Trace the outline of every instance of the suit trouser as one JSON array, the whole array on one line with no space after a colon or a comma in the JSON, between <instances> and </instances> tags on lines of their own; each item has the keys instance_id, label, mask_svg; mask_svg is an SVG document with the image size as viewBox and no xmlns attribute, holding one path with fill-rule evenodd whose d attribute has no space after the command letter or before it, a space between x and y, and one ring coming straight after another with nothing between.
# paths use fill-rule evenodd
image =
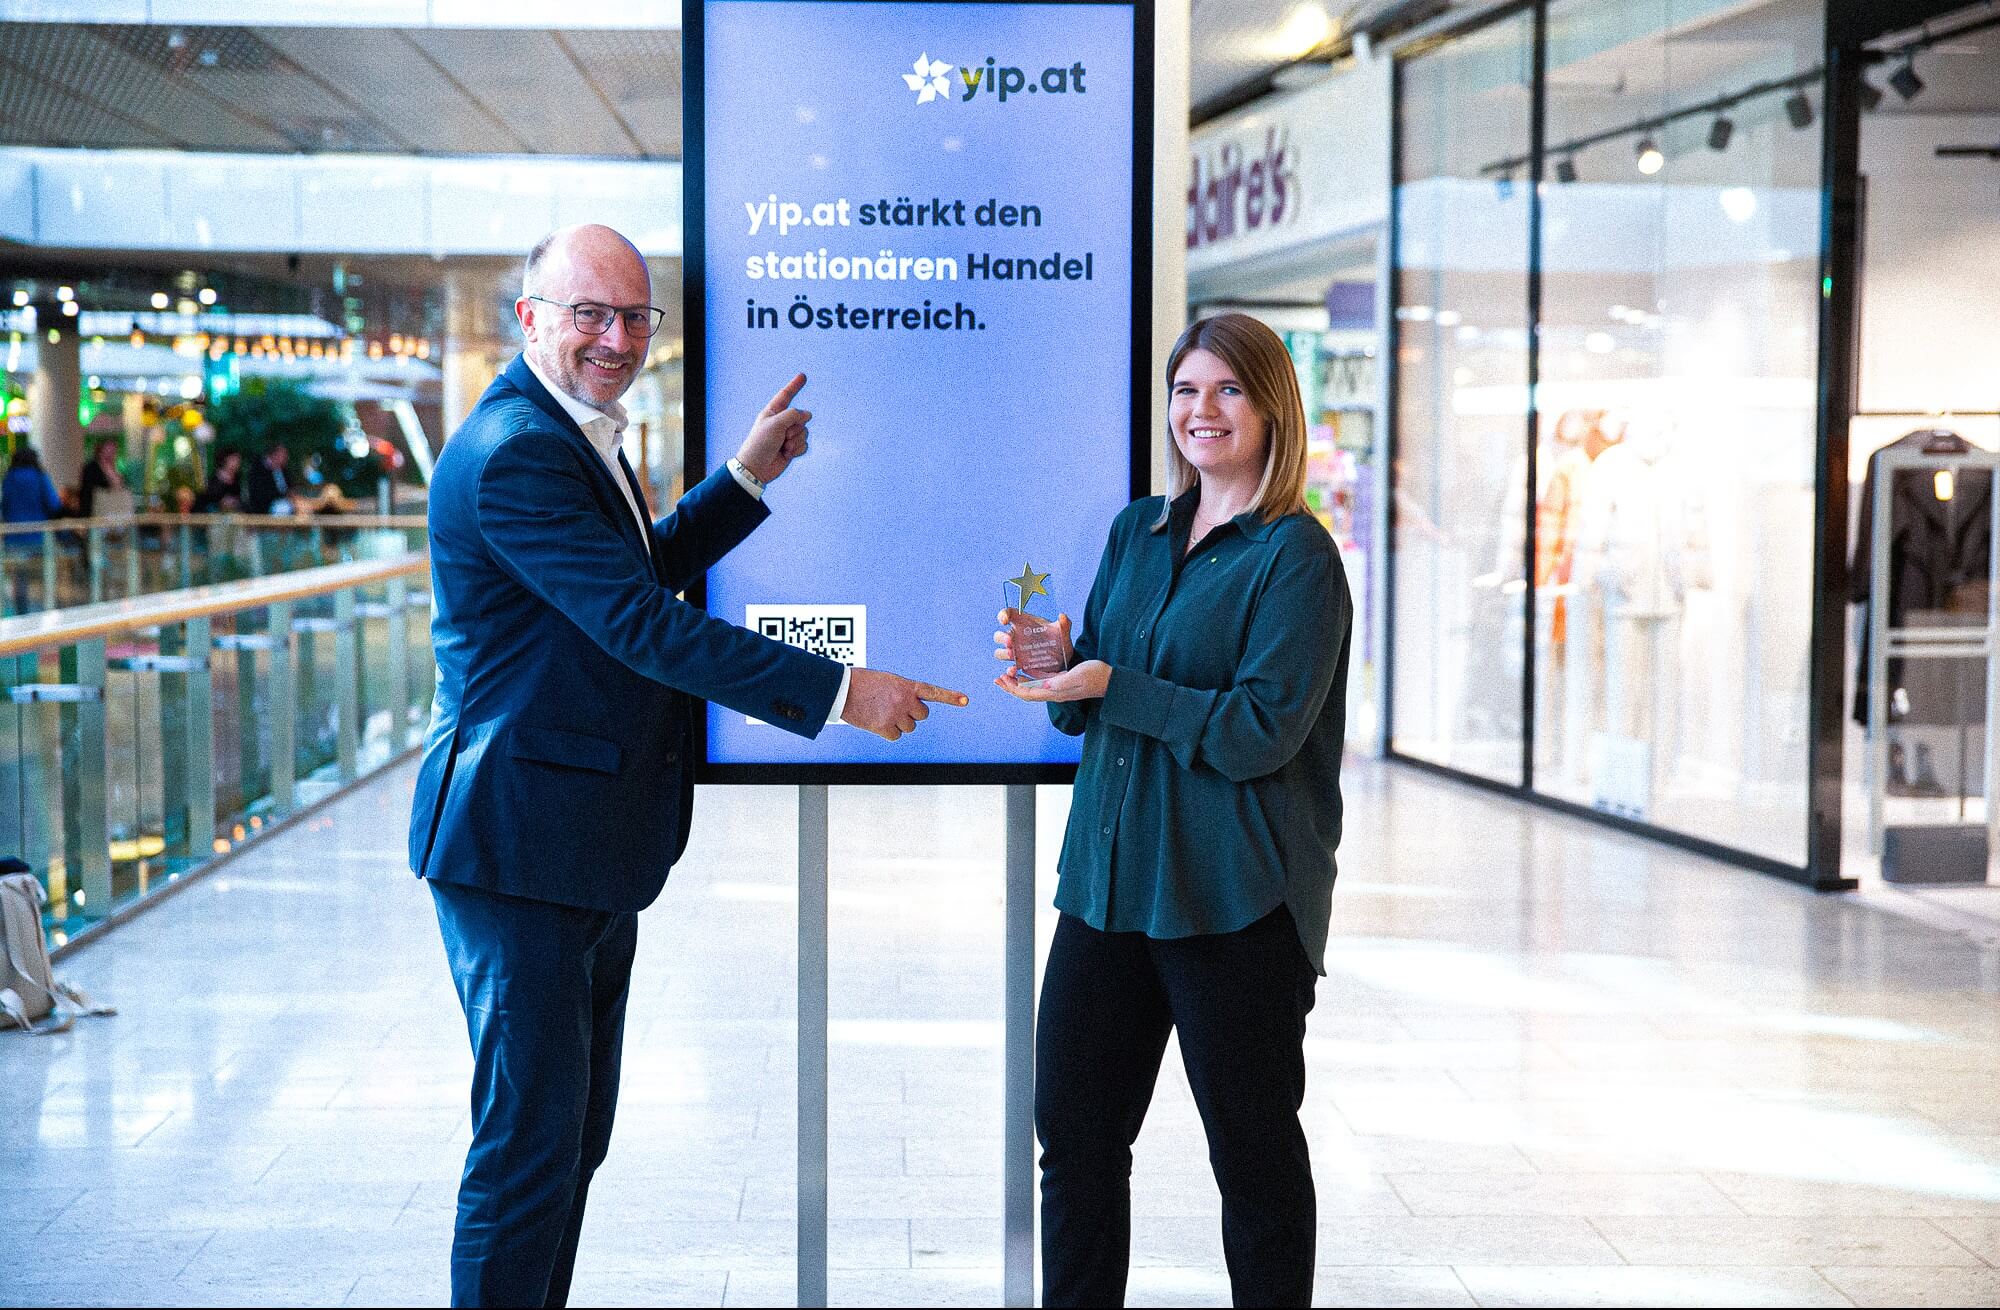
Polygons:
<instances>
[{"instance_id":1,"label":"suit trouser","mask_svg":"<svg viewBox=\"0 0 2000 1310\"><path fill-rule=\"evenodd\" d=\"M616 1103L626 1001L636 942L636 914L594 911L430 881L455 986L464 1009L475 1063L471 1100L472 1141L462 1178L451 1261L453 1306L559 1306L566 1305L589 1184L608 1149Z\"/></svg>"},{"instance_id":2,"label":"suit trouser","mask_svg":"<svg viewBox=\"0 0 2000 1310\"><path fill-rule=\"evenodd\" d=\"M1174 939L1100 932L1066 913L1059 922L1046 966L1037 1032L1035 1110L1042 1151L1043 1302L1047 1306L1122 1306L1129 1267L1132 1152L1153 1093L1169 1033L1176 1030L1190 1087L1204 1126L1221 1199L1223 1246L1236 1306L1305 1306L1311 1302L1317 1209L1306 1140L1298 1118L1305 1087L1303 1041L1317 977L1299 942L1290 912L1282 908L1238 932Z\"/></svg>"}]
</instances>

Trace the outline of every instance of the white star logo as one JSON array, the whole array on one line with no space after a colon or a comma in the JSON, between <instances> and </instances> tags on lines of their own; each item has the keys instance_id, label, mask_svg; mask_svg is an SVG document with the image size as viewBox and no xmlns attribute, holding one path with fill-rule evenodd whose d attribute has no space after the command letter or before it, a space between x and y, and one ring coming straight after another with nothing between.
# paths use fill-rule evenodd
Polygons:
<instances>
[{"instance_id":1,"label":"white star logo","mask_svg":"<svg viewBox=\"0 0 2000 1310\"><path fill-rule=\"evenodd\" d=\"M917 103L922 104L937 99L950 99L950 89L948 75L952 66L944 62L931 60L926 52L919 55L913 66L913 71L901 75L909 89L918 93Z\"/></svg>"}]
</instances>

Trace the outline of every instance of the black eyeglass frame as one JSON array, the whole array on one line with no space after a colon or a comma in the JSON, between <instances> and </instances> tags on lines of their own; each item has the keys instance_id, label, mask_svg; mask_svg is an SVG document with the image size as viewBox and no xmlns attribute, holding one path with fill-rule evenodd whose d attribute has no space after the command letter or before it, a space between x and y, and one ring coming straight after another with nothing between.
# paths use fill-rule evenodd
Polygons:
<instances>
[{"instance_id":1,"label":"black eyeglass frame","mask_svg":"<svg viewBox=\"0 0 2000 1310\"><path fill-rule=\"evenodd\" d=\"M628 318L626 325L628 334L647 339L656 335L663 323L666 310L656 306L615 306L592 301L562 302L531 294L523 298L570 309L573 328L586 335L597 336L609 331L611 324L608 319L601 328L593 330L585 326L578 316L579 309L596 308L611 312L623 317L645 311L649 318L644 331L634 328Z\"/></svg>"}]
</instances>

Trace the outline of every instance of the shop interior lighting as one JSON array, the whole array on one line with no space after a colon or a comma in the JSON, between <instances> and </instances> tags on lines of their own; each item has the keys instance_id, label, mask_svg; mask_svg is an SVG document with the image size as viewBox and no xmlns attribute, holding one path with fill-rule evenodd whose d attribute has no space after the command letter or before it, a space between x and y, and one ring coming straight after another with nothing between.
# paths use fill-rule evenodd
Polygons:
<instances>
[{"instance_id":1,"label":"shop interior lighting","mask_svg":"<svg viewBox=\"0 0 2000 1310\"><path fill-rule=\"evenodd\" d=\"M29 292L23 288L17 288L12 294L12 303L17 308L27 306L29 299Z\"/></svg>"},{"instance_id":2,"label":"shop interior lighting","mask_svg":"<svg viewBox=\"0 0 2000 1310\"><path fill-rule=\"evenodd\" d=\"M1787 117L1793 127L1801 130L1811 127L1815 120L1814 110L1810 99L1802 89L1787 98L1784 104Z\"/></svg>"},{"instance_id":3,"label":"shop interior lighting","mask_svg":"<svg viewBox=\"0 0 2000 1310\"><path fill-rule=\"evenodd\" d=\"M165 292L154 292L149 301L154 310L166 310L171 300Z\"/></svg>"},{"instance_id":4,"label":"shop interior lighting","mask_svg":"<svg viewBox=\"0 0 2000 1310\"><path fill-rule=\"evenodd\" d=\"M1299 59L1315 50L1333 35L1333 24L1324 5L1316 3L1306 3L1296 7L1287 18L1276 37L1274 53L1285 59Z\"/></svg>"},{"instance_id":5,"label":"shop interior lighting","mask_svg":"<svg viewBox=\"0 0 2000 1310\"><path fill-rule=\"evenodd\" d=\"M80 306L75 300L67 300L62 303L62 312L65 316L74 317L78 315Z\"/></svg>"},{"instance_id":6,"label":"shop interior lighting","mask_svg":"<svg viewBox=\"0 0 2000 1310\"><path fill-rule=\"evenodd\" d=\"M1642 175L1651 176L1658 174L1664 166L1665 158L1657 143L1652 136L1648 135L1641 138L1636 147L1636 161L1638 170Z\"/></svg>"},{"instance_id":7,"label":"shop interior lighting","mask_svg":"<svg viewBox=\"0 0 2000 1310\"><path fill-rule=\"evenodd\" d=\"M74 298L74 291L72 287L65 285L57 287L56 295L59 302L71 302ZM24 303L26 292L17 292L17 303Z\"/></svg>"},{"instance_id":8,"label":"shop interior lighting","mask_svg":"<svg viewBox=\"0 0 2000 1310\"><path fill-rule=\"evenodd\" d=\"M197 298L200 304L204 306L211 306L215 304L218 298L215 289L208 287L202 287L198 293Z\"/></svg>"},{"instance_id":9,"label":"shop interior lighting","mask_svg":"<svg viewBox=\"0 0 2000 1310\"><path fill-rule=\"evenodd\" d=\"M182 298L176 305L176 312L184 316L190 316L197 312L197 307L194 301Z\"/></svg>"},{"instance_id":10,"label":"shop interior lighting","mask_svg":"<svg viewBox=\"0 0 2000 1310\"><path fill-rule=\"evenodd\" d=\"M1734 122L1728 116L1723 115L1716 118L1710 128L1707 139L1707 143L1710 149L1717 152L1722 152L1727 150L1734 132Z\"/></svg>"},{"instance_id":11,"label":"shop interior lighting","mask_svg":"<svg viewBox=\"0 0 2000 1310\"><path fill-rule=\"evenodd\" d=\"M1913 100L1925 89L1926 84L1914 69L1914 56L1908 56L1904 62L1888 79L1888 83L1906 103Z\"/></svg>"},{"instance_id":12,"label":"shop interior lighting","mask_svg":"<svg viewBox=\"0 0 2000 1310\"><path fill-rule=\"evenodd\" d=\"M1554 168L1554 174L1557 181L1564 184L1574 183L1578 176L1576 164L1573 156L1565 156L1555 161Z\"/></svg>"},{"instance_id":13,"label":"shop interior lighting","mask_svg":"<svg viewBox=\"0 0 2000 1310\"><path fill-rule=\"evenodd\" d=\"M1865 77L1861 79L1859 95L1864 112L1871 112L1878 109L1884 97L1881 89L1870 82Z\"/></svg>"}]
</instances>

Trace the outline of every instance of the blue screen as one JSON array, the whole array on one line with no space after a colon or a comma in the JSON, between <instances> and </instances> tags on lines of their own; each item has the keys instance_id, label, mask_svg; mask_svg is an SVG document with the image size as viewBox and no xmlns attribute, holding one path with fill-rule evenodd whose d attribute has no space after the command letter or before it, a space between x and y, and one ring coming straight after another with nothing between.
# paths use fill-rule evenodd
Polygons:
<instances>
[{"instance_id":1,"label":"blue screen","mask_svg":"<svg viewBox=\"0 0 2000 1310\"><path fill-rule=\"evenodd\" d=\"M818 3L811 0L710 0L703 9L704 447L710 472L734 454L753 417L795 372L809 376L797 404L812 411L811 451L766 492L773 516L707 575L707 607L725 619L970 694L969 708L938 707L913 736L893 744L838 723L811 741L712 706L707 759L716 764L1070 764L1080 743L1054 732L1042 707L1018 702L994 686L993 621L1025 564L1050 577L1034 611L1080 619L1111 520L1131 497L1134 12L1125 4Z\"/></svg>"}]
</instances>

